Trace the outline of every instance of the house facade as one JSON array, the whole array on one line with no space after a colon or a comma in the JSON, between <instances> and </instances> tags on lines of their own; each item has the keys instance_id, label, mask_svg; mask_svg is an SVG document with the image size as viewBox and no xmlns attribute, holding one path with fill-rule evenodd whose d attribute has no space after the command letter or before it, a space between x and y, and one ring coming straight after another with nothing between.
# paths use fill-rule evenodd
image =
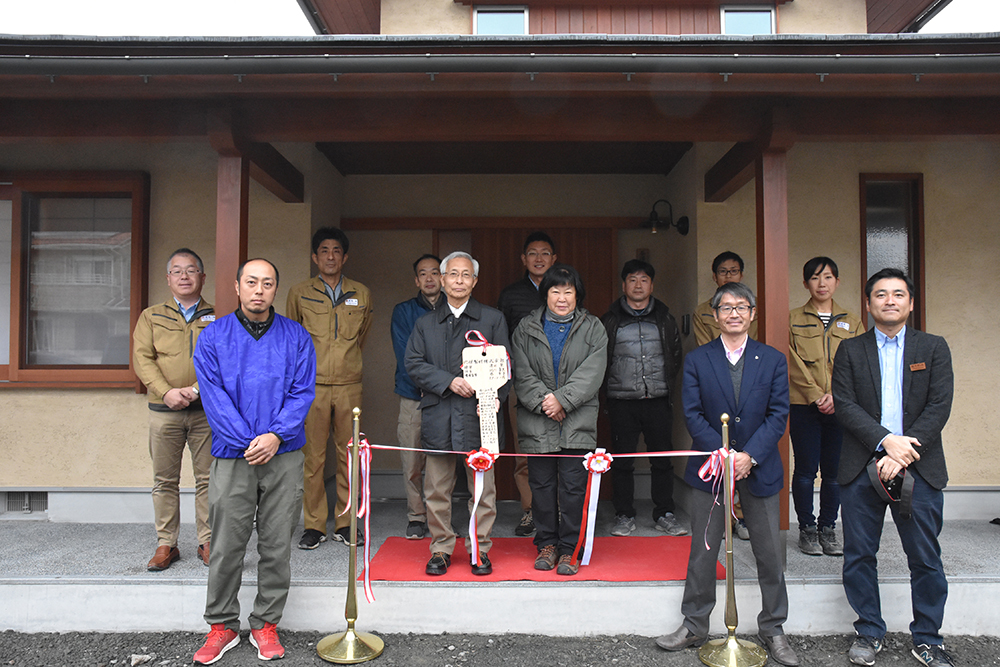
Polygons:
<instances>
[{"instance_id":1,"label":"house facade","mask_svg":"<svg viewBox=\"0 0 1000 667\"><path fill-rule=\"evenodd\" d=\"M861 312L864 279L888 263L908 269L918 281L918 324L950 341L955 361L957 399L945 436L951 479L949 507L995 514L1000 473L984 463L996 415L991 379L981 372L995 335L980 305L990 298L1000 217L1000 37L901 35L936 3L898 0L797 0L728 4L710 0L638 0L613 4L560 0L518 4L443 0L301 0L319 35L305 38L129 39L0 36L0 440L4 454L0 485L9 513L45 500L53 520L147 520L149 479L146 396L129 366L128 334L142 308L169 298L163 269L172 250L187 245L206 261L206 294L224 313L235 307L234 270L245 257L266 256L280 268L279 312L289 287L310 275L309 238L319 226L340 225L352 238L346 274L372 288L377 318L365 352L363 427L373 442L394 444L396 416L389 320L393 304L413 296L411 262L423 252L471 251L483 264L477 297L488 303L522 272L518 257L524 235L543 228L556 239L559 258L582 269L588 289L586 307L600 315L619 292L618 268L629 258L644 256L657 267L656 294L682 320L713 291L710 260L725 249L747 259L746 281L761 296L761 337L780 349L787 349L787 312L805 301L799 268L812 255L831 255L841 267L838 301ZM643 227L655 203L666 199L673 220L689 217L691 232ZM398 460L379 451L376 495L396 494ZM688 438L677 418L677 445ZM732 34L746 25L757 34Z\"/></svg>"}]
</instances>

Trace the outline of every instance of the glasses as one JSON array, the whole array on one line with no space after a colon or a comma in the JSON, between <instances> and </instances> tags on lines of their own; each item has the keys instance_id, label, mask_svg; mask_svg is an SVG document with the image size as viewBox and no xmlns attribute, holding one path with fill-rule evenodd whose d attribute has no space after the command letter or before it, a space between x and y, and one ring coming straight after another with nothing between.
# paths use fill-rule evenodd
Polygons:
<instances>
[{"instance_id":1,"label":"glasses","mask_svg":"<svg viewBox=\"0 0 1000 667\"><path fill-rule=\"evenodd\" d=\"M716 308L717 312L726 317L734 311L741 315L745 315L751 310L750 306L743 304L735 306L727 305L721 305Z\"/></svg>"},{"instance_id":2,"label":"glasses","mask_svg":"<svg viewBox=\"0 0 1000 667\"><path fill-rule=\"evenodd\" d=\"M449 271L446 275L452 280L456 280L460 278L467 281L473 279L474 275L469 272L465 272Z\"/></svg>"},{"instance_id":3,"label":"glasses","mask_svg":"<svg viewBox=\"0 0 1000 667\"><path fill-rule=\"evenodd\" d=\"M540 252L534 251L530 251L526 253L526 257L531 258L539 258L548 259L552 257L553 253L549 251L544 251Z\"/></svg>"},{"instance_id":4,"label":"glasses","mask_svg":"<svg viewBox=\"0 0 1000 667\"><path fill-rule=\"evenodd\" d=\"M718 276L723 277L737 276L742 273L742 269L719 269L716 273Z\"/></svg>"},{"instance_id":5,"label":"glasses","mask_svg":"<svg viewBox=\"0 0 1000 667\"><path fill-rule=\"evenodd\" d=\"M186 269L173 269L168 271L168 275L175 277L178 277L182 275L193 276L201 274L202 272L201 270L195 267L190 267Z\"/></svg>"}]
</instances>

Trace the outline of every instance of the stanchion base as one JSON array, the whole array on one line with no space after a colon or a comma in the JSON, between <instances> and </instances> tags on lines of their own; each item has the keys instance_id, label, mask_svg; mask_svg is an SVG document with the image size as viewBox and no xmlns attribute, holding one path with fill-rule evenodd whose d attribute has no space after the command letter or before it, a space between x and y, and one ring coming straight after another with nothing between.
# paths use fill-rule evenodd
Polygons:
<instances>
[{"instance_id":1,"label":"stanchion base","mask_svg":"<svg viewBox=\"0 0 1000 667\"><path fill-rule=\"evenodd\" d=\"M384 649L384 643L382 639L373 634L355 632L352 627L345 632L325 637L317 643L317 652L320 658L328 662L340 664L355 664L371 660L381 655Z\"/></svg>"},{"instance_id":2,"label":"stanchion base","mask_svg":"<svg viewBox=\"0 0 1000 667\"><path fill-rule=\"evenodd\" d=\"M724 639L711 640L703 645L699 650L698 654L701 661L710 667L762 667L768 662L768 656L766 651L755 643L739 639L732 635Z\"/></svg>"}]
</instances>

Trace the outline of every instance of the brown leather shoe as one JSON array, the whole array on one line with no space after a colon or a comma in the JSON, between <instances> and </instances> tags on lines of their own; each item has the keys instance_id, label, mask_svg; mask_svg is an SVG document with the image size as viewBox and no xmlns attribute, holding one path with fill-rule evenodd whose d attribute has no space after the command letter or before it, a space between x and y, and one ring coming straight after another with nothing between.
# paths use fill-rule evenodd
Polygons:
<instances>
[{"instance_id":1,"label":"brown leather shoe","mask_svg":"<svg viewBox=\"0 0 1000 667\"><path fill-rule=\"evenodd\" d=\"M210 541L205 543L198 546L197 552L198 556L203 562L206 567L209 566L210 546Z\"/></svg>"},{"instance_id":2,"label":"brown leather shoe","mask_svg":"<svg viewBox=\"0 0 1000 667\"><path fill-rule=\"evenodd\" d=\"M156 550L153 557L148 563L147 568L150 571L159 571L166 570L175 561L179 560L179 551L177 547L159 546Z\"/></svg>"}]
</instances>

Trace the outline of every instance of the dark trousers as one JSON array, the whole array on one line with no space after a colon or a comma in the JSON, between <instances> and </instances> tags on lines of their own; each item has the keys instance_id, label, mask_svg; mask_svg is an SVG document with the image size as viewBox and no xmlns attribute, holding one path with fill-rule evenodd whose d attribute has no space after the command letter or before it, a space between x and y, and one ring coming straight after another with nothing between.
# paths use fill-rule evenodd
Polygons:
<instances>
[{"instance_id":1,"label":"dark trousers","mask_svg":"<svg viewBox=\"0 0 1000 667\"><path fill-rule=\"evenodd\" d=\"M684 616L683 625L701 638L709 634L709 618L716 602L716 566L720 547L724 539L726 512L723 496L719 500L721 504L713 507L714 495L698 489L691 489L690 510L692 529L691 547L681 611ZM765 497L752 496L744 481L737 481L736 487L740 494L752 550L757 566L758 581L762 599L762 609L757 618L759 635L772 636L783 634L783 624L787 617L788 601L784 575L782 567L784 549L779 530L780 507L779 494ZM710 549L705 548L706 535Z\"/></svg>"},{"instance_id":2,"label":"dark trousers","mask_svg":"<svg viewBox=\"0 0 1000 667\"><path fill-rule=\"evenodd\" d=\"M814 405L790 405L789 427L795 462L791 483L792 495L800 529L815 525L817 521L813 511L814 485L817 472L821 473L820 506L818 524L820 528L835 525L840 504L840 489L837 479L843 436L843 431L834 414L825 415Z\"/></svg>"},{"instance_id":3,"label":"dark trousers","mask_svg":"<svg viewBox=\"0 0 1000 667\"><path fill-rule=\"evenodd\" d=\"M540 550L543 546L556 545L559 555L573 554L580 534L588 474L582 463L582 458L589 450L561 449L558 453L567 457L531 457L527 459L529 484L532 492L532 514L536 529L534 544Z\"/></svg>"},{"instance_id":4,"label":"dark trousers","mask_svg":"<svg viewBox=\"0 0 1000 667\"><path fill-rule=\"evenodd\" d=\"M672 411L669 397L632 400L607 399L612 437L612 454L636 453L640 432L644 437L647 451L666 451L672 449ZM673 490L674 484L674 470L670 458L654 457L650 459L651 475L651 496L653 503L653 521L674 510ZM635 518L634 495L634 458L616 458L611 468L613 488L613 502L616 514Z\"/></svg>"},{"instance_id":5,"label":"dark trousers","mask_svg":"<svg viewBox=\"0 0 1000 667\"><path fill-rule=\"evenodd\" d=\"M939 631L942 624L947 593L947 580L944 573L938 536L942 528L943 492L932 487L911 467L906 473L914 478L912 516L905 520L899 518L898 503L890 503L889 507L906 556L910 572L913 619L910 629L914 644L943 644ZM859 618L854 624L857 633L880 639L886 634L886 626L881 614L876 555L880 544L887 503L880 499L865 471L842 489L844 542L843 582L847 599Z\"/></svg>"}]
</instances>

